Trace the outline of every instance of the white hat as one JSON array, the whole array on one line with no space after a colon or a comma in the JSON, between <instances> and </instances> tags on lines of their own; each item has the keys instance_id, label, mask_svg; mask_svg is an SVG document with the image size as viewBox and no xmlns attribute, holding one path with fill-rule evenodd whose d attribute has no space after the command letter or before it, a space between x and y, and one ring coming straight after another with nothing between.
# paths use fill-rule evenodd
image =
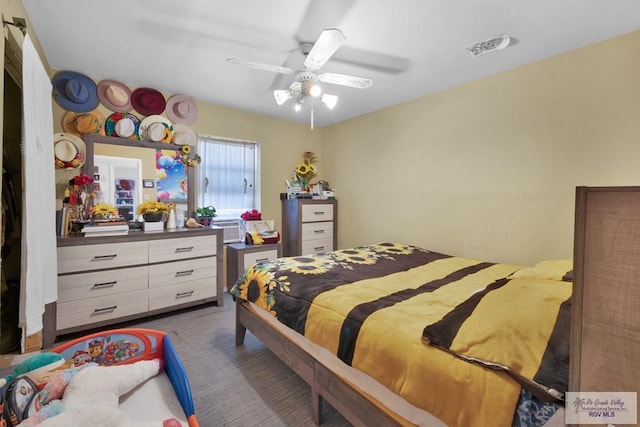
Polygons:
<instances>
[{"instance_id":1,"label":"white hat","mask_svg":"<svg viewBox=\"0 0 640 427\"><path fill-rule=\"evenodd\" d=\"M192 146L196 145L197 141L197 137L195 132L189 127L185 125L181 124L174 124L173 138L172 142L177 145L188 145Z\"/></svg>"},{"instance_id":2,"label":"white hat","mask_svg":"<svg viewBox=\"0 0 640 427\"><path fill-rule=\"evenodd\" d=\"M115 124L115 133L120 137L124 138L128 138L133 135L136 129L135 124L131 118L127 117L117 121Z\"/></svg>"},{"instance_id":3,"label":"white hat","mask_svg":"<svg viewBox=\"0 0 640 427\"><path fill-rule=\"evenodd\" d=\"M173 132L173 123L169 121L166 117L159 115L151 115L142 120L139 129L139 133L142 140L167 143L172 140Z\"/></svg>"},{"instance_id":4,"label":"white hat","mask_svg":"<svg viewBox=\"0 0 640 427\"><path fill-rule=\"evenodd\" d=\"M71 169L78 168L84 165L84 161L86 157L86 146L83 140L74 134L68 133L56 133L54 136L54 147L55 167L61 169Z\"/></svg>"},{"instance_id":5,"label":"white hat","mask_svg":"<svg viewBox=\"0 0 640 427\"><path fill-rule=\"evenodd\" d=\"M146 139L150 141L156 142L160 142L163 137L165 129L165 125L161 122L154 122L149 125L146 129Z\"/></svg>"}]
</instances>

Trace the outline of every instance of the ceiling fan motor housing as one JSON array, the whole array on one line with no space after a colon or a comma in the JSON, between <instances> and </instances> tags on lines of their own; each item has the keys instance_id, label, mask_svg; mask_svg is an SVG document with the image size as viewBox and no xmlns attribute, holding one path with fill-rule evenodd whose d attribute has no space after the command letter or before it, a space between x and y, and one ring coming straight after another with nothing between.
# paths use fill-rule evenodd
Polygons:
<instances>
[{"instance_id":1,"label":"ceiling fan motor housing","mask_svg":"<svg viewBox=\"0 0 640 427\"><path fill-rule=\"evenodd\" d=\"M318 80L318 76L316 73L303 71L296 76L296 80L301 83L301 93L305 96L309 96L312 87Z\"/></svg>"}]
</instances>

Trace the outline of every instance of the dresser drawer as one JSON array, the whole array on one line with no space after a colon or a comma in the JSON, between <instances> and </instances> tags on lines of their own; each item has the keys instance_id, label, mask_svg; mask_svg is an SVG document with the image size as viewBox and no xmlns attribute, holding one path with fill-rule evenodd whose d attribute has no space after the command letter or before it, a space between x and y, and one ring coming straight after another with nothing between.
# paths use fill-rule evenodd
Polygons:
<instances>
[{"instance_id":1,"label":"dresser drawer","mask_svg":"<svg viewBox=\"0 0 640 427\"><path fill-rule=\"evenodd\" d=\"M149 310L155 310L191 302L195 302L206 298L215 297L217 293L216 290L216 282L215 278L207 278L205 279L189 281L169 286L157 287L149 289Z\"/></svg>"},{"instance_id":2,"label":"dresser drawer","mask_svg":"<svg viewBox=\"0 0 640 427\"><path fill-rule=\"evenodd\" d=\"M331 220L330 222L326 222L306 223L301 225L301 234L303 246L305 241L320 239L333 239L333 232L334 224Z\"/></svg>"},{"instance_id":3,"label":"dresser drawer","mask_svg":"<svg viewBox=\"0 0 640 427\"><path fill-rule=\"evenodd\" d=\"M306 204L301 206L301 218L302 222L328 221L332 221L334 216L333 213L334 209L332 204Z\"/></svg>"},{"instance_id":4,"label":"dresser drawer","mask_svg":"<svg viewBox=\"0 0 640 427\"><path fill-rule=\"evenodd\" d=\"M148 290L142 290L101 296L89 299L80 300L65 302L58 302L57 307L57 331L79 326L87 326L94 323L147 312L149 304L148 297Z\"/></svg>"},{"instance_id":5,"label":"dresser drawer","mask_svg":"<svg viewBox=\"0 0 640 427\"><path fill-rule=\"evenodd\" d=\"M149 263L153 263L178 260L183 259L216 255L217 242L215 234L210 236L199 236L169 239L154 240L149 242Z\"/></svg>"},{"instance_id":6,"label":"dresser drawer","mask_svg":"<svg viewBox=\"0 0 640 427\"><path fill-rule=\"evenodd\" d=\"M148 242L137 242L112 243L96 245L84 245L60 247L57 248L58 265L58 274L83 271L139 265L148 263Z\"/></svg>"},{"instance_id":7,"label":"dresser drawer","mask_svg":"<svg viewBox=\"0 0 640 427\"><path fill-rule=\"evenodd\" d=\"M152 288L176 284L184 282L208 278L212 288L216 286L216 267L217 257L207 257L181 261L171 262L149 266L149 287Z\"/></svg>"},{"instance_id":8,"label":"dresser drawer","mask_svg":"<svg viewBox=\"0 0 640 427\"><path fill-rule=\"evenodd\" d=\"M147 289L148 285L148 266L140 266L136 267L94 272L58 276L58 303L69 301L90 298L130 291Z\"/></svg>"},{"instance_id":9,"label":"dresser drawer","mask_svg":"<svg viewBox=\"0 0 640 427\"><path fill-rule=\"evenodd\" d=\"M325 252L334 250L333 245L333 238L326 239L318 239L306 241L302 241L302 250L301 254L304 255L308 254Z\"/></svg>"},{"instance_id":10,"label":"dresser drawer","mask_svg":"<svg viewBox=\"0 0 640 427\"><path fill-rule=\"evenodd\" d=\"M256 263L260 262L274 259L278 257L278 253L277 249L272 249L268 250L256 252L244 253L243 266L245 270L250 266Z\"/></svg>"}]
</instances>

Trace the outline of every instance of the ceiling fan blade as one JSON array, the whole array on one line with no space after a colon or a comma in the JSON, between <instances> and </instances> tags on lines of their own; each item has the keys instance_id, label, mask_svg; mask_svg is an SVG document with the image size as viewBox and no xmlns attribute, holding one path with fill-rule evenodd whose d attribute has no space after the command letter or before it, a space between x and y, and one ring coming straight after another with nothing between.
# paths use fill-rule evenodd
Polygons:
<instances>
[{"instance_id":1,"label":"ceiling fan blade","mask_svg":"<svg viewBox=\"0 0 640 427\"><path fill-rule=\"evenodd\" d=\"M293 95L291 91L287 89L283 90L274 90L273 92L274 98L277 104L280 106L293 97Z\"/></svg>"},{"instance_id":2,"label":"ceiling fan blade","mask_svg":"<svg viewBox=\"0 0 640 427\"><path fill-rule=\"evenodd\" d=\"M346 39L341 30L333 28L334 29L325 29L320 35L308 54L304 62L304 64L307 70L316 70L322 67L327 61L337 50Z\"/></svg>"},{"instance_id":3,"label":"ceiling fan blade","mask_svg":"<svg viewBox=\"0 0 640 427\"><path fill-rule=\"evenodd\" d=\"M289 68L268 64L259 63L250 61L241 60L236 58L227 58L226 62L235 65L239 65L260 70L273 72L283 74L293 74L293 70Z\"/></svg>"},{"instance_id":4,"label":"ceiling fan blade","mask_svg":"<svg viewBox=\"0 0 640 427\"><path fill-rule=\"evenodd\" d=\"M311 0L308 8L298 28L297 37L298 42L313 42L321 31L326 28L338 27L355 4L356 0Z\"/></svg>"},{"instance_id":5,"label":"ceiling fan blade","mask_svg":"<svg viewBox=\"0 0 640 427\"><path fill-rule=\"evenodd\" d=\"M332 57L332 62L335 63L339 62L370 70L377 72L389 74L396 74L407 71L410 67L410 62L408 58L395 55L386 54L347 46L342 46Z\"/></svg>"},{"instance_id":6,"label":"ceiling fan blade","mask_svg":"<svg viewBox=\"0 0 640 427\"><path fill-rule=\"evenodd\" d=\"M358 88L362 89L367 88L373 85L372 79L368 78L354 76L335 73L323 73L318 76L319 80L323 82L328 83Z\"/></svg>"}]
</instances>

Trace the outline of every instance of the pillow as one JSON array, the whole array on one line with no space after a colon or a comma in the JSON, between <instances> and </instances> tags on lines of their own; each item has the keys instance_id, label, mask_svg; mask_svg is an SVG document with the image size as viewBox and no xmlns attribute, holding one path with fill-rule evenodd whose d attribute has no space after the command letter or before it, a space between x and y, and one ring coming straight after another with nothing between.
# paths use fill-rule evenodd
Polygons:
<instances>
[{"instance_id":1,"label":"pillow","mask_svg":"<svg viewBox=\"0 0 640 427\"><path fill-rule=\"evenodd\" d=\"M542 261L532 267L527 267L516 271L507 277L510 279L531 279L552 280L567 281L571 282L573 277L573 259L554 259Z\"/></svg>"}]
</instances>

